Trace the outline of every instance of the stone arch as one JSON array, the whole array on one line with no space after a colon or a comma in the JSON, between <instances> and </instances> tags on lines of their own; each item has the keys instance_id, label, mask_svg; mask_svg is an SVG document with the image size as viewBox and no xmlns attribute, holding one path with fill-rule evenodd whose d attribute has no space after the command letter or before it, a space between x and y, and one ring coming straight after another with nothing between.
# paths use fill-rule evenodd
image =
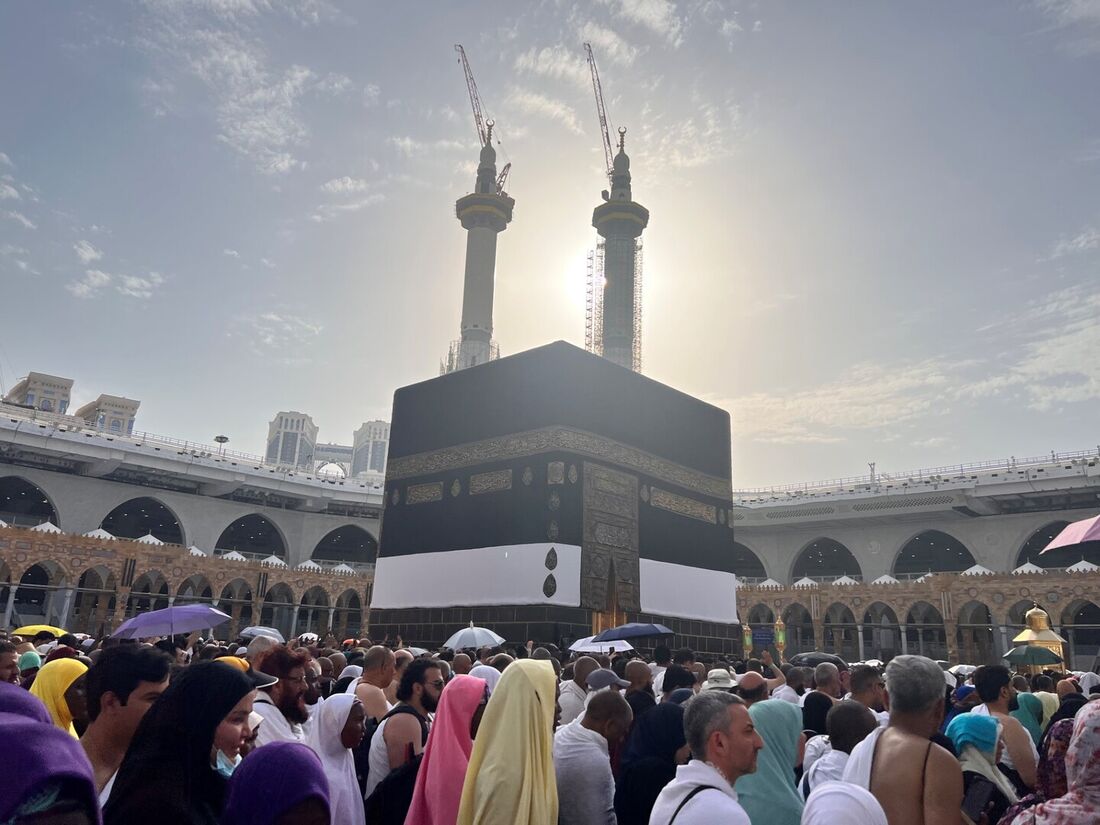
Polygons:
<instances>
[{"instance_id":1,"label":"stone arch","mask_svg":"<svg viewBox=\"0 0 1100 825\"><path fill-rule=\"evenodd\" d=\"M307 632L321 633L329 628L329 615L330 597L327 591L318 584L307 589L302 595L297 616L297 624L294 630L295 635Z\"/></svg>"},{"instance_id":2,"label":"stone arch","mask_svg":"<svg viewBox=\"0 0 1100 825\"><path fill-rule=\"evenodd\" d=\"M126 618L130 618L140 613L168 607L169 591L169 583L166 576L157 569L144 572L133 580L126 608Z\"/></svg>"},{"instance_id":3,"label":"stone arch","mask_svg":"<svg viewBox=\"0 0 1100 825\"><path fill-rule=\"evenodd\" d=\"M788 657L800 652L808 652L816 649L816 640L812 614L808 608L799 603L794 603L785 607L782 612L785 625L788 645L787 652Z\"/></svg>"},{"instance_id":4,"label":"stone arch","mask_svg":"<svg viewBox=\"0 0 1100 825\"><path fill-rule=\"evenodd\" d=\"M957 612L956 635L957 648L960 661L971 664L996 664L1000 659L997 648L999 644L994 635L992 610L985 604L977 600L971 600L960 607Z\"/></svg>"},{"instance_id":5,"label":"stone arch","mask_svg":"<svg viewBox=\"0 0 1100 825\"><path fill-rule=\"evenodd\" d=\"M857 560L848 547L834 539L822 536L814 539L804 545L795 558L791 570L791 582L805 577L824 582L831 581L842 576L849 576L857 580L862 580L862 570Z\"/></svg>"},{"instance_id":6,"label":"stone arch","mask_svg":"<svg viewBox=\"0 0 1100 825\"><path fill-rule=\"evenodd\" d=\"M1057 520L1044 525L1031 533L1018 552L1016 559L1016 566L1029 562L1045 569L1066 568L1082 560L1100 565L1100 541L1093 541L1070 547L1056 549L1040 555L1042 549L1054 539L1069 522L1064 520Z\"/></svg>"},{"instance_id":7,"label":"stone arch","mask_svg":"<svg viewBox=\"0 0 1100 825\"><path fill-rule=\"evenodd\" d=\"M107 513L101 521L99 527L120 538L137 539L150 533L159 540L168 544L186 546L182 523L176 513L166 504L155 496L140 496L126 500Z\"/></svg>"},{"instance_id":8,"label":"stone arch","mask_svg":"<svg viewBox=\"0 0 1100 825\"><path fill-rule=\"evenodd\" d=\"M938 530L925 530L912 537L901 546L895 556L891 572L897 578L915 578L930 572L958 572L966 569L976 563L973 555L964 543L953 536Z\"/></svg>"},{"instance_id":9,"label":"stone arch","mask_svg":"<svg viewBox=\"0 0 1100 825\"><path fill-rule=\"evenodd\" d=\"M65 591L70 579L70 575L61 563L51 559L47 559L27 565L20 575L15 593L13 622L14 626L43 623L63 626L66 617Z\"/></svg>"},{"instance_id":10,"label":"stone arch","mask_svg":"<svg viewBox=\"0 0 1100 825\"><path fill-rule=\"evenodd\" d=\"M347 524L330 531L317 544L313 550L310 558L317 561L329 561L356 564L373 564L377 561L378 541L370 533L358 525Z\"/></svg>"},{"instance_id":11,"label":"stone arch","mask_svg":"<svg viewBox=\"0 0 1100 825\"><path fill-rule=\"evenodd\" d=\"M1067 664L1071 669L1084 670L1094 670L1094 663L1100 652L1100 605L1095 601L1078 597L1069 603L1063 610L1061 616L1061 635L1066 638L1069 658Z\"/></svg>"},{"instance_id":12,"label":"stone arch","mask_svg":"<svg viewBox=\"0 0 1100 825\"><path fill-rule=\"evenodd\" d=\"M858 638L856 618L851 608L846 604L839 602L834 602L826 610L824 614L823 631L823 650L836 654L847 661L857 661L863 657L858 648Z\"/></svg>"},{"instance_id":13,"label":"stone arch","mask_svg":"<svg viewBox=\"0 0 1100 825\"><path fill-rule=\"evenodd\" d=\"M113 616L117 601L118 581L114 572L102 564L85 570L79 576L73 610L70 614L69 629L75 632L82 632L98 636L100 631Z\"/></svg>"},{"instance_id":14,"label":"stone arch","mask_svg":"<svg viewBox=\"0 0 1100 825\"><path fill-rule=\"evenodd\" d=\"M251 513L234 519L222 532L215 545L215 555L233 551L258 558L274 555L286 561L289 546L281 528L274 521L259 513Z\"/></svg>"},{"instance_id":15,"label":"stone arch","mask_svg":"<svg viewBox=\"0 0 1100 825\"><path fill-rule=\"evenodd\" d=\"M218 600L218 608L231 616L231 621L214 629L217 636L232 639L236 638L241 630L253 624L253 591L251 585L242 578L235 578L223 586Z\"/></svg>"},{"instance_id":16,"label":"stone arch","mask_svg":"<svg viewBox=\"0 0 1100 825\"><path fill-rule=\"evenodd\" d=\"M895 609L879 600L869 605L863 614L865 652L860 658L876 658L884 662L900 653L900 626Z\"/></svg>"},{"instance_id":17,"label":"stone arch","mask_svg":"<svg viewBox=\"0 0 1100 825\"><path fill-rule=\"evenodd\" d=\"M750 627L769 627L775 624L775 615L773 610L767 605L763 603L757 603L749 612L747 616L747 622Z\"/></svg>"},{"instance_id":18,"label":"stone arch","mask_svg":"<svg viewBox=\"0 0 1100 825\"><path fill-rule=\"evenodd\" d=\"M288 639L293 633L293 619L294 611L298 604L293 589L285 582L277 582L269 587L264 597L261 608L259 624L276 628Z\"/></svg>"},{"instance_id":19,"label":"stone arch","mask_svg":"<svg viewBox=\"0 0 1100 825\"><path fill-rule=\"evenodd\" d=\"M750 584L758 583L768 577L764 564L759 555L743 543L735 541L733 547L734 551L733 568L739 582Z\"/></svg>"},{"instance_id":20,"label":"stone arch","mask_svg":"<svg viewBox=\"0 0 1100 825\"><path fill-rule=\"evenodd\" d=\"M58 512L53 499L41 486L21 476L15 475L0 476L0 519L10 524L25 527L33 527L47 520L60 528Z\"/></svg>"},{"instance_id":21,"label":"stone arch","mask_svg":"<svg viewBox=\"0 0 1100 825\"><path fill-rule=\"evenodd\" d=\"M918 601L909 606L906 616L906 626L905 635L907 651L912 654L924 655L929 658L942 660L947 658L947 643L943 617L936 607L925 601Z\"/></svg>"},{"instance_id":22,"label":"stone arch","mask_svg":"<svg viewBox=\"0 0 1100 825\"><path fill-rule=\"evenodd\" d=\"M196 573L185 579L180 584L176 592L175 604L202 602L208 603L214 600L213 588L206 576L200 573Z\"/></svg>"},{"instance_id":23,"label":"stone arch","mask_svg":"<svg viewBox=\"0 0 1100 825\"><path fill-rule=\"evenodd\" d=\"M358 638L362 628L362 600L358 591L349 588L339 595L336 601L335 622L336 627L334 631L339 641L350 636Z\"/></svg>"}]
</instances>

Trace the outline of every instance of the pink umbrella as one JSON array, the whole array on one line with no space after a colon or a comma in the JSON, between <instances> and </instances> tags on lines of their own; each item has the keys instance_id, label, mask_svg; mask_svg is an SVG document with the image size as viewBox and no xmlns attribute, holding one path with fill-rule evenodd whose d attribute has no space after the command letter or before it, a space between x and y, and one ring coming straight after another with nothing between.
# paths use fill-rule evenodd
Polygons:
<instances>
[{"instance_id":1,"label":"pink umbrella","mask_svg":"<svg viewBox=\"0 0 1100 825\"><path fill-rule=\"evenodd\" d=\"M1100 540L1100 515L1069 524L1039 553L1041 554L1059 548L1077 545L1087 542Z\"/></svg>"}]
</instances>

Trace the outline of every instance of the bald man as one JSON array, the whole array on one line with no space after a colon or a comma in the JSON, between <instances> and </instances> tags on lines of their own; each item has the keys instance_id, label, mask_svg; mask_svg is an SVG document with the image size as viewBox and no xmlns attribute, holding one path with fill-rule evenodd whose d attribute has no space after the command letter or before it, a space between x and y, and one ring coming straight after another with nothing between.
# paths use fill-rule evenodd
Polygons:
<instances>
[{"instance_id":1,"label":"bald man","mask_svg":"<svg viewBox=\"0 0 1100 825\"><path fill-rule=\"evenodd\" d=\"M558 825L585 825L615 822L614 803L615 784L611 768L609 752L621 745L631 725L632 715L629 705L617 691L593 694L583 717L559 728L554 737L553 756L559 799Z\"/></svg>"},{"instance_id":2,"label":"bald man","mask_svg":"<svg viewBox=\"0 0 1100 825\"><path fill-rule=\"evenodd\" d=\"M413 661L415 657L413 653L407 649L399 649L394 652L395 658L395 671L392 677L390 685L384 689L385 697L391 707L397 703L396 692L403 674L408 665Z\"/></svg>"},{"instance_id":3,"label":"bald man","mask_svg":"<svg viewBox=\"0 0 1100 825\"><path fill-rule=\"evenodd\" d=\"M630 684L625 693L625 698L632 711L635 720L657 705L652 691L653 675L647 663L640 659L635 659L627 663L625 670L625 677Z\"/></svg>"},{"instance_id":4,"label":"bald man","mask_svg":"<svg viewBox=\"0 0 1100 825\"><path fill-rule=\"evenodd\" d=\"M737 686L737 691L747 707L757 702L768 699L769 683L760 673L749 671L740 677Z\"/></svg>"},{"instance_id":5,"label":"bald man","mask_svg":"<svg viewBox=\"0 0 1100 825\"><path fill-rule=\"evenodd\" d=\"M591 673L599 668L598 662L590 656L582 656L573 664L573 679L561 684L559 704L561 709L561 717L560 724L564 726L574 721L583 713L585 700L587 695L587 678Z\"/></svg>"},{"instance_id":6,"label":"bald man","mask_svg":"<svg viewBox=\"0 0 1100 825\"><path fill-rule=\"evenodd\" d=\"M394 652L381 645L375 645L368 649L363 660L363 672L355 689L355 695L363 705L366 718L380 720L394 705L386 699L385 690L391 682L396 668Z\"/></svg>"},{"instance_id":7,"label":"bald man","mask_svg":"<svg viewBox=\"0 0 1100 825\"><path fill-rule=\"evenodd\" d=\"M468 675L472 667L472 661L470 656L464 653L457 653L454 657L452 664L452 669L456 675Z\"/></svg>"}]
</instances>

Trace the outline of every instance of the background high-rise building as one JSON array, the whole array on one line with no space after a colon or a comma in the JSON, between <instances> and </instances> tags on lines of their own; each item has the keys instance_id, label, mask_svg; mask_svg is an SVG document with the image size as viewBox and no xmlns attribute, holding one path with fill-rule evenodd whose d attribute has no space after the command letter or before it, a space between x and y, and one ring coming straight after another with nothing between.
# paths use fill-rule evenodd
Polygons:
<instances>
[{"instance_id":1,"label":"background high-rise building","mask_svg":"<svg viewBox=\"0 0 1100 825\"><path fill-rule=\"evenodd\" d=\"M292 411L280 411L269 424L267 441L266 460L270 463L312 470L318 433L318 428L308 414Z\"/></svg>"},{"instance_id":2,"label":"background high-rise building","mask_svg":"<svg viewBox=\"0 0 1100 825\"><path fill-rule=\"evenodd\" d=\"M97 399L82 406L75 411L75 415L83 419L89 424L101 430L128 434L132 433L140 401L102 393Z\"/></svg>"},{"instance_id":3,"label":"background high-rise building","mask_svg":"<svg viewBox=\"0 0 1100 825\"><path fill-rule=\"evenodd\" d=\"M73 380L38 372L29 372L27 376L19 380L3 398L5 402L31 407L46 412L67 414Z\"/></svg>"},{"instance_id":4,"label":"background high-rise building","mask_svg":"<svg viewBox=\"0 0 1100 825\"><path fill-rule=\"evenodd\" d=\"M354 434L351 475L355 476L365 473L385 473L390 431L389 422L375 420L366 422L357 429Z\"/></svg>"}]
</instances>

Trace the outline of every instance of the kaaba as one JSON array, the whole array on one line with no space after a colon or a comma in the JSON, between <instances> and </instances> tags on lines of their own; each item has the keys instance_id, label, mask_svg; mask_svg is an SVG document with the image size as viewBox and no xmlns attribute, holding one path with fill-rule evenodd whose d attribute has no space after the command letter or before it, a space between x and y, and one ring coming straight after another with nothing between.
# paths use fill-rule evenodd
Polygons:
<instances>
[{"instance_id":1,"label":"kaaba","mask_svg":"<svg viewBox=\"0 0 1100 825\"><path fill-rule=\"evenodd\" d=\"M511 643L552 642L565 647L574 640L631 620L666 623L677 635L669 643L713 654L734 652L738 644L733 539L730 425L728 412L561 341L396 390L394 398L379 552L370 611L370 636L375 640L400 635L406 643L434 646L467 623L490 627Z\"/></svg>"}]
</instances>

